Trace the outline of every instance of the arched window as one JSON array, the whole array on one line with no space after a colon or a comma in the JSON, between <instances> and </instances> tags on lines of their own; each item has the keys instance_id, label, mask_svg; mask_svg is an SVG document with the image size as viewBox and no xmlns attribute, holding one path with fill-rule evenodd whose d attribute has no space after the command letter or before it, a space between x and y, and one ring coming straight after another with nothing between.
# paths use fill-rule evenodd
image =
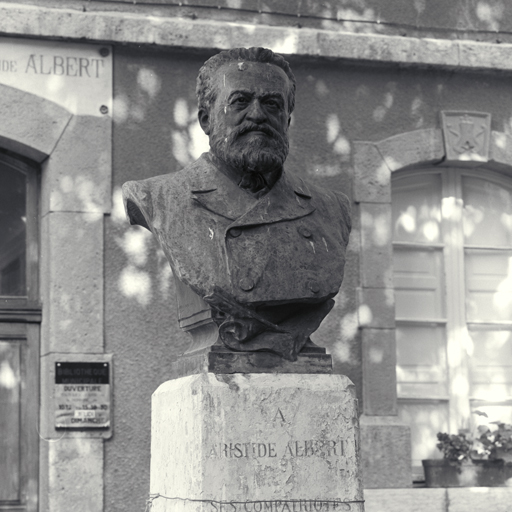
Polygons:
<instances>
[{"instance_id":1,"label":"arched window","mask_svg":"<svg viewBox=\"0 0 512 512\"><path fill-rule=\"evenodd\" d=\"M472 413L476 410L487 413L490 420L512 421L512 179L484 169L439 168L397 172L392 181L393 241L394 282L396 303L397 359L397 377L399 412L402 420L411 425L414 477L421 478L421 459L441 457L436 448L436 434L440 431L456 433L460 430L474 427L481 417Z\"/></svg>"},{"instance_id":2,"label":"arched window","mask_svg":"<svg viewBox=\"0 0 512 512\"><path fill-rule=\"evenodd\" d=\"M39 333L40 311L38 292L38 227L37 172L36 168L0 152L0 463L0 510L11 507L24 511L35 511L37 506L37 489L39 396L38 389L39 371Z\"/></svg>"}]
</instances>

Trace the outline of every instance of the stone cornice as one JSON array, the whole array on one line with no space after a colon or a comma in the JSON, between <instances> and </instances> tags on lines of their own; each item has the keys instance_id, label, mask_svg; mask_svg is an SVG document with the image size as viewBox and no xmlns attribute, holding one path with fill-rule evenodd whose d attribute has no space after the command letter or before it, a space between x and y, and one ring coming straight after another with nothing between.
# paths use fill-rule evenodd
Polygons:
<instances>
[{"instance_id":1,"label":"stone cornice","mask_svg":"<svg viewBox=\"0 0 512 512\"><path fill-rule=\"evenodd\" d=\"M423 39L373 34L362 34L303 28L294 28L178 18L158 17L135 13L109 12L84 12L76 10L16 4L0 2L0 35L21 37L63 39L69 41L146 45L217 50L240 46L265 46L283 54L344 59L351 61L376 62L425 67L443 67L463 69L512 71L512 44L494 44L469 41L434 39Z\"/></svg>"}]
</instances>

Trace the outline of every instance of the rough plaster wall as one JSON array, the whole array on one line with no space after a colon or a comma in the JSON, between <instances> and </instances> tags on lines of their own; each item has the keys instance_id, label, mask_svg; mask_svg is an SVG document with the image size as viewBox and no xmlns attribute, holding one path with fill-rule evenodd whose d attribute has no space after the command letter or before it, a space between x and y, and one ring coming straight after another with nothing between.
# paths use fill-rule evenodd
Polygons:
<instances>
[{"instance_id":1,"label":"rough plaster wall","mask_svg":"<svg viewBox=\"0 0 512 512\"><path fill-rule=\"evenodd\" d=\"M106 442L105 483L105 503L107 512L124 511L128 502L131 510L143 510L149 487L150 397L159 384L168 379L167 366L185 346L188 337L178 330L174 292L166 263L149 233L127 225L119 200L119 187L124 181L144 178L178 170L195 158L199 149L191 142L197 130L194 88L197 71L209 54L149 52L117 47L114 62L114 118L113 165L114 212L106 221L106 351L114 354L114 436ZM493 116L493 130L511 132L512 106L509 98L507 77L383 68L351 67L331 61L303 62L290 59L298 84L296 108L292 125L288 169L323 186L351 193L351 142L355 140L378 140L418 128L439 127L439 109L462 109L490 112ZM328 347L334 357L336 371L348 375L361 395L361 354L355 297L358 280L357 224L347 264L345 281L336 306L314 337L316 342Z\"/></svg>"}]
</instances>

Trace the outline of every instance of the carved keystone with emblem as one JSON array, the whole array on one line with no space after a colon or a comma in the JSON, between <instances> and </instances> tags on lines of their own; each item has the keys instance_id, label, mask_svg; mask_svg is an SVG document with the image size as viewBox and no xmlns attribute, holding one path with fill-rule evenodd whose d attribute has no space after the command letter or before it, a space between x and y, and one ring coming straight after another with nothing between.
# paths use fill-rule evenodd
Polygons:
<instances>
[{"instance_id":1,"label":"carved keystone with emblem","mask_svg":"<svg viewBox=\"0 0 512 512\"><path fill-rule=\"evenodd\" d=\"M489 149L491 122L491 115L487 113L459 111L442 111L443 134L445 144L446 158L448 162L487 162L489 158Z\"/></svg>"}]
</instances>

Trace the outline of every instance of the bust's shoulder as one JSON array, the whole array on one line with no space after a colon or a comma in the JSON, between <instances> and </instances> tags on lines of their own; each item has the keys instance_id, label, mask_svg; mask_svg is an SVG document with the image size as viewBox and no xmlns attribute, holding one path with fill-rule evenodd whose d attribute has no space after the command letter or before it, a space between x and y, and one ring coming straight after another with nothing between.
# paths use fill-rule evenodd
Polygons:
<instances>
[{"instance_id":1,"label":"bust's shoulder","mask_svg":"<svg viewBox=\"0 0 512 512\"><path fill-rule=\"evenodd\" d=\"M295 192L304 193L306 197L309 196L315 207L324 215L332 219L338 219L350 232L351 228L351 207L349 198L343 192L334 190L327 189L308 180L297 177L293 177Z\"/></svg>"},{"instance_id":2,"label":"bust's shoulder","mask_svg":"<svg viewBox=\"0 0 512 512\"><path fill-rule=\"evenodd\" d=\"M134 195L141 199L145 197L175 189L181 190L185 187L193 188L196 182L209 175L213 166L206 152L201 157L178 172L174 172L149 178L143 180L129 181L122 185L123 196L129 196Z\"/></svg>"},{"instance_id":3,"label":"bust's shoulder","mask_svg":"<svg viewBox=\"0 0 512 512\"><path fill-rule=\"evenodd\" d=\"M314 183L309 180L298 177L292 177L295 190L301 192L315 200L323 202L332 207L340 207L344 210L350 211L350 200L343 192L335 190L328 189Z\"/></svg>"},{"instance_id":4,"label":"bust's shoulder","mask_svg":"<svg viewBox=\"0 0 512 512\"><path fill-rule=\"evenodd\" d=\"M167 211L180 207L180 202L185 198L198 186L209 180L213 166L206 152L201 157L181 170L176 172L144 179L125 182L122 187L122 194L126 212L131 223L141 225L149 229L148 225L154 216L154 212L160 207Z\"/></svg>"}]
</instances>

